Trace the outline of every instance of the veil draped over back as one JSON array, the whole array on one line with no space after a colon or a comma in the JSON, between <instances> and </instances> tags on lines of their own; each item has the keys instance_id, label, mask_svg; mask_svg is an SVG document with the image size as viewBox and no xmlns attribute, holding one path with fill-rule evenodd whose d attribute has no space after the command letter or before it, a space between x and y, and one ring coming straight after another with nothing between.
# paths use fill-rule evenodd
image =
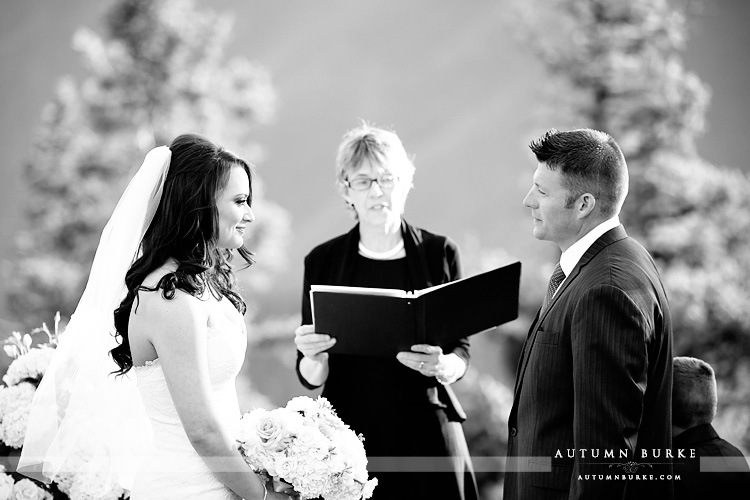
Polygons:
<instances>
[{"instance_id":1,"label":"veil draped over back","mask_svg":"<svg viewBox=\"0 0 750 500\"><path fill-rule=\"evenodd\" d=\"M161 146L151 150L127 187L102 233L85 290L67 327L60 336L54 356L34 396L25 439L17 471L44 482L62 481L70 474L88 474L104 487L130 489L136 473L140 454L146 450L151 438L150 424L138 392L136 376L133 369L121 377L111 373L119 369L108 353L116 344L113 313L126 295L125 276L138 254L142 239L158 208L172 153L167 146Z\"/></svg>"}]
</instances>

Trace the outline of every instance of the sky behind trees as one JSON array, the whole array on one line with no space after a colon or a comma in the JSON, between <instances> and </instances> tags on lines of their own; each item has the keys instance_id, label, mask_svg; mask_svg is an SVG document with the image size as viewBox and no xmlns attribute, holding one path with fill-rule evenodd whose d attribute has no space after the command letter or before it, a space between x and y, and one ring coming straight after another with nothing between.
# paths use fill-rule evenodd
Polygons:
<instances>
[{"instance_id":1,"label":"sky behind trees","mask_svg":"<svg viewBox=\"0 0 750 500\"><path fill-rule=\"evenodd\" d=\"M468 8L459 2L418 0L408 2L388 1L375 4L340 1L307 2L302 0L279 2L220 0L209 2L198 0L197 5L236 14L230 51L268 67L280 99L274 122L257 128L257 141L266 148L263 155L253 159L264 182L267 196L291 211L293 238L289 243L289 271L268 293L280 295L267 308L296 306L301 273L301 258L313 245L347 229L352 223L341 206L333 185L333 159L340 136L361 117L395 129L415 158L417 173L407 209L408 220L454 237L464 247L476 243L487 248L502 248L515 257L547 262L555 249L532 240L528 215L521 205L533 168L525 143L552 125L539 108L544 77L539 63L515 38L509 2L483 0ZM97 30L111 1L70 0L63 3L44 0L35 2L3 2L0 6L0 142L5 153L0 163L3 181L0 185L0 250L5 258L9 242L18 227L23 194L20 171L45 103L51 99L57 80L64 75L80 76L82 65L71 47L72 34L82 25ZM745 26L750 17L749 3L742 0L689 1L690 34L685 55L686 66L710 85L713 95L707 118L707 132L697 143L702 156L714 163L748 169L748 149L750 66L746 53L750 40Z\"/></svg>"}]
</instances>

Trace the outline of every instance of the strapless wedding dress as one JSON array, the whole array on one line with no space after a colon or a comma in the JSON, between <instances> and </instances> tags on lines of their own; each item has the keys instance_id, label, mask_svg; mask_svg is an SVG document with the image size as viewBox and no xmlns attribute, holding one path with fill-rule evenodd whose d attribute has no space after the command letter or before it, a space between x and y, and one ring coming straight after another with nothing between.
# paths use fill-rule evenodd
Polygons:
<instances>
[{"instance_id":1,"label":"strapless wedding dress","mask_svg":"<svg viewBox=\"0 0 750 500\"><path fill-rule=\"evenodd\" d=\"M130 500L183 500L187 499L222 500L237 500L241 498L224 486L210 471L204 461L193 448L184 430L169 392L159 358L145 366L135 368L139 390L153 429L153 446L149 453L145 453L131 492ZM210 320L207 336L208 367L212 389L212 402L215 412L232 435L237 435L240 413L235 384L235 380L243 363L246 349L246 333L241 318L238 323L223 316L215 325Z\"/></svg>"}]
</instances>

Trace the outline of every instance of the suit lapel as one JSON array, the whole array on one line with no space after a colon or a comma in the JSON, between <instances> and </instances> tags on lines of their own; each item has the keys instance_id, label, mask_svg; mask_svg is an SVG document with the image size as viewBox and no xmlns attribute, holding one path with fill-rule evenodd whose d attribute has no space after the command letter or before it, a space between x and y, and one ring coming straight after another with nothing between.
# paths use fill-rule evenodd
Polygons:
<instances>
[{"instance_id":1,"label":"suit lapel","mask_svg":"<svg viewBox=\"0 0 750 500\"><path fill-rule=\"evenodd\" d=\"M622 225L620 225L608 231L595 241L584 254L559 289L550 302L549 306L535 326L539 325L549 313L557 302L576 279L582 269L604 248L617 241L628 237Z\"/></svg>"},{"instance_id":2,"label":"suit lapel","mask_svg":"<svg viewBox=\"0 0 750 500\"><path fill-rule=\"evenodd\" d=\"M516 397L517 396L539 328L547 316L553 309L558 300L563 296L578 276L583 268L604 248L613 243L628 237L622 224L605 233L594 242L584 254L552 298L546 311L540 316L539 310L531 327L522 353L522 357L516 379L515 390Z\"/></svg>"}]
</instances>

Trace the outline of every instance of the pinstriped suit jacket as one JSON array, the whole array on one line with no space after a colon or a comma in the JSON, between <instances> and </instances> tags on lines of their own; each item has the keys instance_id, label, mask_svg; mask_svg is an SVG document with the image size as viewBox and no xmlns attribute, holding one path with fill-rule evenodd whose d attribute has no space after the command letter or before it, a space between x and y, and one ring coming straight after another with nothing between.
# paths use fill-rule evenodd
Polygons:
<instances>
[{"instance_id":1,"label":"pinstriped suit jacket","mask_svg":"<svg viewBox=\"0 0 750 500\"><path fill-rule=\"evenodd\" d=\"M513 406L509 418L508 466L519 471L506 473L504 500L564 499L672 498L672 481L658 479L661 474L671 474L671 465L661 465L671 441L672 337L669 307L664 289L652 258L642 246L627 236L623 227L619 226L601 236L586 252L554 297L545 313L532 324L518 365ZM626 472L619 463L631 460L640 464L637 474L655 475L657 479L629 481L605 478ZM551 472L541 472L545 459L551 462ZM614 450L614 458L604 458L605 450ZM620 459L620 450L627 450L629 459ZM652 449L661 450L659 459L653 457ZM642 458L642 449L649 450L648 458ZM592 450L598 450L599 458L592 458Z\"/></svg>"}]
</instances>

